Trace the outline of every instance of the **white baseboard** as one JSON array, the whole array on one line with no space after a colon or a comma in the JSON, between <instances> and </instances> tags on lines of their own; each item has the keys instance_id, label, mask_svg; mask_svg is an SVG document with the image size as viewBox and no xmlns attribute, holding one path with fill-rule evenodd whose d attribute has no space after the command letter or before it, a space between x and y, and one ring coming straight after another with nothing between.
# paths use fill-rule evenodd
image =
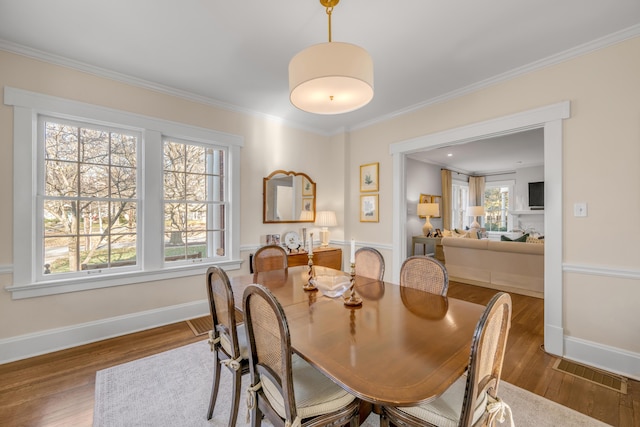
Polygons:
<instances>
[{"instance_id":1,"label":"white baseboard","mask_svg":"<svg viewBox=\"0 0 640 427\"><path fill-rule=\"evenodd\" d=\"M162 308L75 325L38 332L0 340L0 364L6 363L56 351L131 333L181 321L209 314L208 301L202 300Z\"/></svg>"},{"instance_id":2,"label":"white baseboard","mask_svg":"<svg viewBox=\"0 0 640 427\"><path fill-rule=\"evenodd\" d=\"M573 337L565 337L564 342L565 358L590 366L594 367L640 381L640 354L588 341Z\"/></svg>"}]
</instances>

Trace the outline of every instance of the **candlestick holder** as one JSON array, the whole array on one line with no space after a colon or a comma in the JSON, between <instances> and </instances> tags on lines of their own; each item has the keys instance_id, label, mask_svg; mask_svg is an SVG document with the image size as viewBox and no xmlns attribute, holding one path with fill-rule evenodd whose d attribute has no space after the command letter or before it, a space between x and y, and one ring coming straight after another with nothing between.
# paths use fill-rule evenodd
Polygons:
<instances>
[{"instance_id":1,"label":"candlestick holder","mask_svg":"<svg viewBox=\"0 0 640 427\"><path fill-rule=\"evenodd\" d=\"M350 293L349 297L344 297L344 304L347 306L353 307L362 305L362 299L356 295L355 288L355 264L356 263L352 262L350 268L350 287L349 289Z\"/></svg>"},{"instance_id":2,"label":"candlestick holder","mask_svg":"<svg viewBox=\"0 0 640 427\"><path fill-rule=\"evenodd\" d=\"M313 253L308 253L308 278L307 282L303 285L303 289L306 291L315 291L318 289L317 288L313 282L313 279L315 279L315 270L313 264Z\"/></svg>"}]
</instances>

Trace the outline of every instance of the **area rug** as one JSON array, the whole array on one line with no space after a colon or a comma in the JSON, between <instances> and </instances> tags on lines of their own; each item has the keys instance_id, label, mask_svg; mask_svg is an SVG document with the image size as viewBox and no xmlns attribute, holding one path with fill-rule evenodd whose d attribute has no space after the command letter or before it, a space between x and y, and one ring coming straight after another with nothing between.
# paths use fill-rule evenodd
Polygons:
<instances>
[{"instance_id":1,"label":"area rug","mask_svg":"<svg viewBox=\"0 0 640 427\"><path fill-rule=\"evenodd\" d=\"M231 402L231 374L223 368L218 399L212 420L206 420L212 375L212 358L208 343L203 341L99 371L96 376L94 427L136 427L140 426L169 427L227 427ZM515 426L555 427L560 426L602 427L608 425L503 381L501 385L501 397L512 409ZM248 384L248 375L244 375L237 426L249 425L246 419L245 391ZM372 413L362 425L366 427L379 427L379 417ZM263 422L267 427L271 424Z\"/></svg>"}]
</instances>

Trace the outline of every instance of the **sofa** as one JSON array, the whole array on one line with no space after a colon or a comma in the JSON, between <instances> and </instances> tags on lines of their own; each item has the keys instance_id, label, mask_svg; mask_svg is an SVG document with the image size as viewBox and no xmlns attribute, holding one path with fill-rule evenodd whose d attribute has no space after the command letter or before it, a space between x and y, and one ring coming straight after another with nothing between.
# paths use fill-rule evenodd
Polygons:
<instances>
[{"instance_id":1,"label":"sofa","mask_svg":"<svg viewBox=\"0 0 640 427\"><path fill-rule=\"evenodd\" d=\"M489 288L541 298L544 296L544 243L534 243L453 237L443 237L442 242L445 258L445 264L450 280Z\"/></svg>"}]
</instances>

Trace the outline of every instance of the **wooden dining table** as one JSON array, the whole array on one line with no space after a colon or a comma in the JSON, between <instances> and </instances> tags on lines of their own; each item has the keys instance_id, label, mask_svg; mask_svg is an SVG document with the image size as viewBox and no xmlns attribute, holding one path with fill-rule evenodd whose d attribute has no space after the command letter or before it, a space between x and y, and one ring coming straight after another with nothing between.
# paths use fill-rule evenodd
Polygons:
<instances>
[{"instance_id":1,"label":"wooden dining table","mask_svg":"<svg viewBox=\"0 0 640 427\"><path fill-rule=\"evenodd\" d=\"M299 266L282 270L231 277L236 309L242 311L243 290L251 283L259 283L268 288L283 307L289 327L292 347L294 351L345 389L367 402L399 406L409 406L429 401L441 394L464 372L469 360L471 342L476 325L483 311L484 306L453 298L444 297L378 280L355 276L355 291L362 300L362 306L350 307L343 304L343 296L332 298L325 296L319 291L304 291L303 286L308 280L308 266ZM349 275L344 272L322 267L315 267L316 275Z\"/></svg>"}]
</instances>

